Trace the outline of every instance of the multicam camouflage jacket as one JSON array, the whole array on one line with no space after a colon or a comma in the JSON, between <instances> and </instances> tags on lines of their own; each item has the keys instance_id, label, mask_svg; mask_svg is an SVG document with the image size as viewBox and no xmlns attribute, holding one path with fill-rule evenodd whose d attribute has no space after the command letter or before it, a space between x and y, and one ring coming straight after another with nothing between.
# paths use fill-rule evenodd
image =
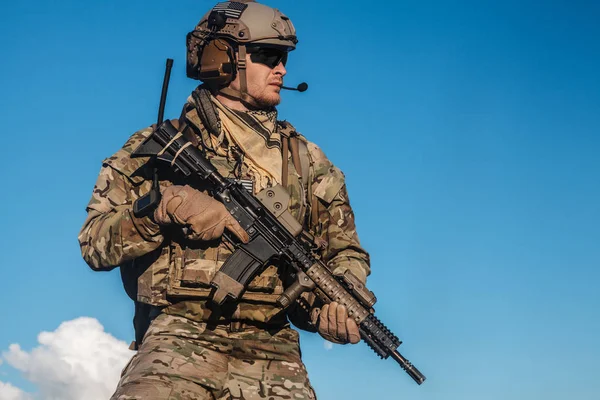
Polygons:
<instances>
[{"instance_id":1,"label":"multicam camouflage jacket","mask_svg":"<svg viewBox=\"0 0 600 400\"><path fill-rule=\"evenodd\" d=\"M281 266L269 266L252 280L237 307L227 316L215 316L207 302L210 291L209 283L216 272L233 251L225 241L203 242L186 240L178 227L159 227L150 216L139 218L133 215L132 204L150 190L153 171L145 158L131 158L130 154L153 130L149 127L134 134L117 153L103 161L102 167L87 209L88 215L78 237L83 257L93 270L110 270L120 265L125 281L138 282L133 289L126 286L129 295L139 302L164 307L165 312L198 321L220 318L268 322L282 315L282 311L276 304L276 300L283 291L284 285L280 276ZM299 136L304 143L310 167L308 179L302 179L289 156L287 186L291 199L289 208L292 215L323 243L321 257L335 274L342 274L347 268L364 281L370 272L368 253L360 246L342 172L332 164L316 145ZM203 146L201 139L198 145L223 176L248 179L248 171L232 157L220 156ZM159 174L161 188L174 184L186 184L182 177L166 169ZM295 135L291 124L277 121L278 129ZM190 124L199 139L204 130L197 124ZM309 217L312 207L317 207L318 221ZM318 200L312 202L309 193L313 193Z\"/></svg>"}]
</instances>

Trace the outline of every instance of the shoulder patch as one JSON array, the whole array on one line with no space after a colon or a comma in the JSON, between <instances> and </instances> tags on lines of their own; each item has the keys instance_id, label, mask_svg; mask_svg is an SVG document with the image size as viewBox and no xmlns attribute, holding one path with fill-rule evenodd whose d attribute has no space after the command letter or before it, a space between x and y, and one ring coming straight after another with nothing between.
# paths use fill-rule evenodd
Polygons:
<instances>
[{"instance_id":1,"label":"shoulder patch","mask_svg":"<svg viewBox=\"0 0 600 400\"><path fill-rule=\"evenodd\" d=\"M313 191L314 195L322 200L327 204L331 203L337 194L338 194L345 183L345 179L344 175L340 169L332 165L331 166L327 174L325 174L322 180L314 187Z\"/></svg>"}]
</instances>

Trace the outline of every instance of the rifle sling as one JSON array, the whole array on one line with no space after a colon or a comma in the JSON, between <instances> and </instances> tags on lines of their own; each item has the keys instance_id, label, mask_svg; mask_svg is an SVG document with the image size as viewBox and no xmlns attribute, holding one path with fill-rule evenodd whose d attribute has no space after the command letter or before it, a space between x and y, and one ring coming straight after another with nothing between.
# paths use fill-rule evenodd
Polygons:
<instances>
[{"instance_id":1,"label":"rifle sling","mask_svg":"<svg viewBox=\"0 0 600 400\"><path fill-rule=\"evenodd\" d=\"M289 145L290 137L282 134L282 159L283 157L282 164L282 186L287 189L288 181L288 169L289 149Z\"/></svg>"},{"instance_id":2,"label":"rifle sling","mask_svg":"<svg viewBox=\"0 0 600 400\"><path fill-rule=\"evenodd\" d=\"M307 200L309 201L311 216L311 225L313 229L318 225L318 204L316 196L313 194L310 182L310 157L307 145L304 141L300 140L297 135L292 134L289 138L285 135L282 135L283 143L283 170L284 188L287 184L287 177L288 143L292 153L292 161L297 172L300 175L303 186L307 192Z\"/></svg>"}]
</instances>

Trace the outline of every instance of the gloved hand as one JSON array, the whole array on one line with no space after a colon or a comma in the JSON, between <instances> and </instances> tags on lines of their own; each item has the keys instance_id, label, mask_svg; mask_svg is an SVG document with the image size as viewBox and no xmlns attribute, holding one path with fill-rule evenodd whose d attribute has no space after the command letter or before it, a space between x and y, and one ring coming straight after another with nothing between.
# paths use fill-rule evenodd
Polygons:
<instances>
[{"instance_id":1,"label":"gloved hand","mask_svg":"<svg viewBox=\"0 0 600 400\"><path fill-rule=\"evenodd\" d=\"M344 344L350 343L355 344L360 341L360 333L356 322L348 316L346 308L336 302L324 305L321 309L313 309L311 319L314 325L316 326L319 333L323 338L333 343Z\"/></svg>"},{"instance_id":2,"label":"gloved hand","mask_svg":"<svg viewBox=\"0 0 600 400\"><path fill-rule=\"evenodd\" d=\"M245 231L227 210L223 204L208 195L189 186L171 185L162 192L162 198L154 214L155 221L161 225L177 224L187 227L186 235L187 239L208 241L222 237L225 227L243 242L247 243L249 239L248 235Z\"/></svg>"}]
</instances>

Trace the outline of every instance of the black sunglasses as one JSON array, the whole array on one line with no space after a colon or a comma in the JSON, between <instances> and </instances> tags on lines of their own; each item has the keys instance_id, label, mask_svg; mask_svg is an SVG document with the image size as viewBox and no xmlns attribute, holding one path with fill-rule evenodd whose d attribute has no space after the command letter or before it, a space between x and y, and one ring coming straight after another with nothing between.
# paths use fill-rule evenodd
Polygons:
<instances>
[{"instance_id":1,"label":"black sunglasses","mask_svg":"<svg viewBox=\"0 0 600 400\"><path fill-rule=\"evenodd\" d=\"M247 47L247 51L250 55L251 61L255 63L259 63L267 66L271 68L274 68L281 63L285 66L287 62L288 57L288 53L287 51L272 47L260 47Z\"/></svg>"}]
</instances>

